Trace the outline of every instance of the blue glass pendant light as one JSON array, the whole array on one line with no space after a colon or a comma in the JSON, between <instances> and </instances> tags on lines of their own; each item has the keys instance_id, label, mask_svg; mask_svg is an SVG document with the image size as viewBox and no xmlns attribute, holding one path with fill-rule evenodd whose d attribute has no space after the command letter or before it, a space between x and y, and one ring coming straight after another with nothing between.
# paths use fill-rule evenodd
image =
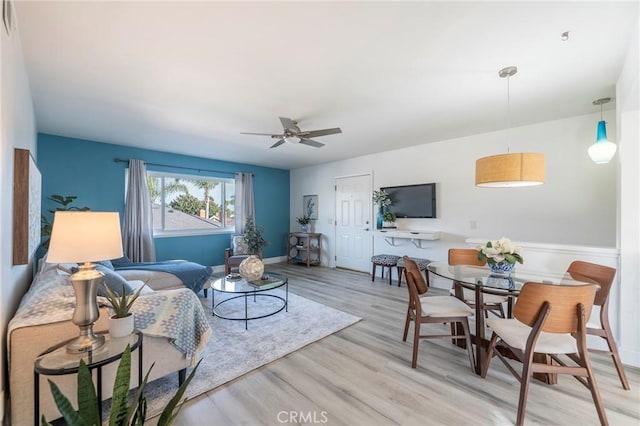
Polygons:
<instances>
[{"instance_id":1,"label":"blue glass pendant light","mask_svg":"<svg viewBox=\"0 0 640 426\"><path fill-rule=\"evenodd\" d=\"M607 163L612 159L618 147L607 139L606 124L602 118L603 112L603 105L611 101L611 98L603 98L592 102L595 105L600 105L601 111L601 119L598 123L597 128L597 135L596 142L588 148L588 153L594 163L599 164L603 164Z\"/></svg>"}]
</instances>

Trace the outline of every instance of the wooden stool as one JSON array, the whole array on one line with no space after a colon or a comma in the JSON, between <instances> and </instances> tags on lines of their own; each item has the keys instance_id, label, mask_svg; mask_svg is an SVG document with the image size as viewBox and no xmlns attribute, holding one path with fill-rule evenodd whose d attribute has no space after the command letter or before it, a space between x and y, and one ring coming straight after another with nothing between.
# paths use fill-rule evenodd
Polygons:
<instances>
[{"instance_id":1,"label":"wooden stool","mask_svg":"<svg viewBox=\"0 0 640 426\"><path fill-rule=\"evenodd\" d=\"M372 268L372 282L375 278L376 266L381 266L382 270L381 277L384 278L384 268L387 267L389 268L389 283L391 286L392 280L392 268L397 265L397 261L401 260L400 256L385 254L378 255L371 256Z\"/></svg>"},{"instance_id":2,"label":"wooden stool","mask_svg":"<svg viewBox=\"0 0 640 426\"><path fill-rule=\"evenodd\" d=\"M428 288L430 286L429 279L429 275L427 267L432 261L428 259L424 259L411 257L409 258L415 262L416 262L420 271L424 271L425 275L425 281ZM398 275L398 286L401 286L403 274L405 269L404 265L404 261L401 257L396 264Z\"/></svg>"}]
</instances>

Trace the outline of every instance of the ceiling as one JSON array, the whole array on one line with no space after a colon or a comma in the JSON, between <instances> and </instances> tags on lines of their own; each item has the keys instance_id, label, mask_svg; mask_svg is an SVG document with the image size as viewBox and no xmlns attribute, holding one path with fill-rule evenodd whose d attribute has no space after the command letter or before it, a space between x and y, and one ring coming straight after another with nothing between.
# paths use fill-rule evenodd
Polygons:
<instances>
[{"instance_id":1,"label":"ceiling","mask_svg":"<svg viewBox=\"0 0 640 426\"><path fill-rule=\"evenodd\" d=\"M497 76L500 69L514 64L520 71L510 79L510 123L512 127L599 111L591 101L615 94L615 87L638 15L638 2L358 2L194 2L180 1L104 2L14 1L17 21L32 93L38 131L53 134L230 161L290 169L405 147L502 129L507 127L507 82ZM318 149L293 143L269 150L274 141L267 136L243 135L239 132L282 132L279 116L297 120L302 131L339 126L344 133L316 138L327 145ZM561 41L562 32L569 31L569 40Z\"/></svg>"}]
</instances>

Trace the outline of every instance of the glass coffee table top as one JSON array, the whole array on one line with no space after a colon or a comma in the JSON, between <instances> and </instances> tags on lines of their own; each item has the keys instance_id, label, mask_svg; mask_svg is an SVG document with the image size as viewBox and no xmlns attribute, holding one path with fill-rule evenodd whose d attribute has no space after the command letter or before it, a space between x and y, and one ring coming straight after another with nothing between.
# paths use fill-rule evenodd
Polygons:
<instances>
[{"instance_id":1,"label":"glass coffee table top","mask_svg":"<svg viewBox=\"0 0 640 426\"><path fill-rule=\"evenodd\" d=\"M216 280L211 284L212 294L212 314L218 318L235 321L244 321L246 330L249 321L272 316L284 310L288 311L288 280L285 275L272 272L265 272L262 278L256 281L248 282L240 276L229 275ZM284 294L279 291L268 293L269 290L274 290L284 286ZM219 294L217 299L216 293L224 293L228 296Z\"/></svg>"},{"instance_id":2,"label":"glass coffee table top","mask_svg":"<svg viewBox=\"0 0 640 426\"><path fill-rule=\"evenodd\" d=\"M258 291L264 291L274 289L282 286L287 283L287 277L281 274L272 272L265 272L262 278L256 281L248 282L238 275L231 274L215 280L210 287L216 291L228 293L250 293Z\"/></svg>"}]
</instances>

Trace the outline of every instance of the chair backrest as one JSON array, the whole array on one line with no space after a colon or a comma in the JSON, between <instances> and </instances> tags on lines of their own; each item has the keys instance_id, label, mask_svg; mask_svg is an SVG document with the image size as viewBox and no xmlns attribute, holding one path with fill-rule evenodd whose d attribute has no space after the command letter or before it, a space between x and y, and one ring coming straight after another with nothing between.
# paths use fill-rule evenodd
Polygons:
<instances>
[{"instance_id":1,"label":"chair backrest","mask_svg":"<svg viewBox=\"0 0 640 426\"><path fill-rule=\"evenodd\" d=\"M232 235L231 240L231 246L232 252L234 256L241 255L248 255L249 253L248 247L246 242L244 239L244 235Z\"/></svg>"},{"instance_id":2,"label":"chair backrest","mask_svg":"<svg viewBox=\"0 0 640 426\"><path fill-rule=\"evenodd\" d=\"M527 282L522 288L515 304L513 313L516 319L530 326L534 325L545 302L549 302L550 308L549 316L542 327L542 331L553 333L574 333L578 331L578 305L580 304L584 307L585 313L584 320L589 319L597 287L596 285L557 285Z\"/></svg>"},{"instance_id":3,"label":"chair backrest","mask_svg":"<svg viewBox=\"0 0 640 426\"><path fill-rule=\"evenodd\" d=\"M416 262L412 260L406 255L403 258L404 262L407 281L411 280L412 284L415 288L419 296L425 294L428 290L428 288L420 270Z\"/></svg>"},{"instance_id":4,"label":"chair backrest","mask_svg":"<svg viewBox=\"0 0 640 426\"><path fill-rule=\"evenodd\" d=\"M607 302L612 284L616 273L616 269L611 267L596 264L582 261L573 261L570 265L567 271L572 277L574 279L578 280L582 277L595 281L600 287L597 292L595 298L594 305L601 306Z\"/></svg>"},{"instance_id":5,"label":"chair backrest","mask_svg":"<svg viewBox=\"0 0 640 426\"><path fill-rule=\"evenodd\" d=\"M448 265L468 265L483 266L486 264L486 260L479 261L477 257L478 251L474 249L451 248L448 252Z\"/></svg>"}]
</instances>

